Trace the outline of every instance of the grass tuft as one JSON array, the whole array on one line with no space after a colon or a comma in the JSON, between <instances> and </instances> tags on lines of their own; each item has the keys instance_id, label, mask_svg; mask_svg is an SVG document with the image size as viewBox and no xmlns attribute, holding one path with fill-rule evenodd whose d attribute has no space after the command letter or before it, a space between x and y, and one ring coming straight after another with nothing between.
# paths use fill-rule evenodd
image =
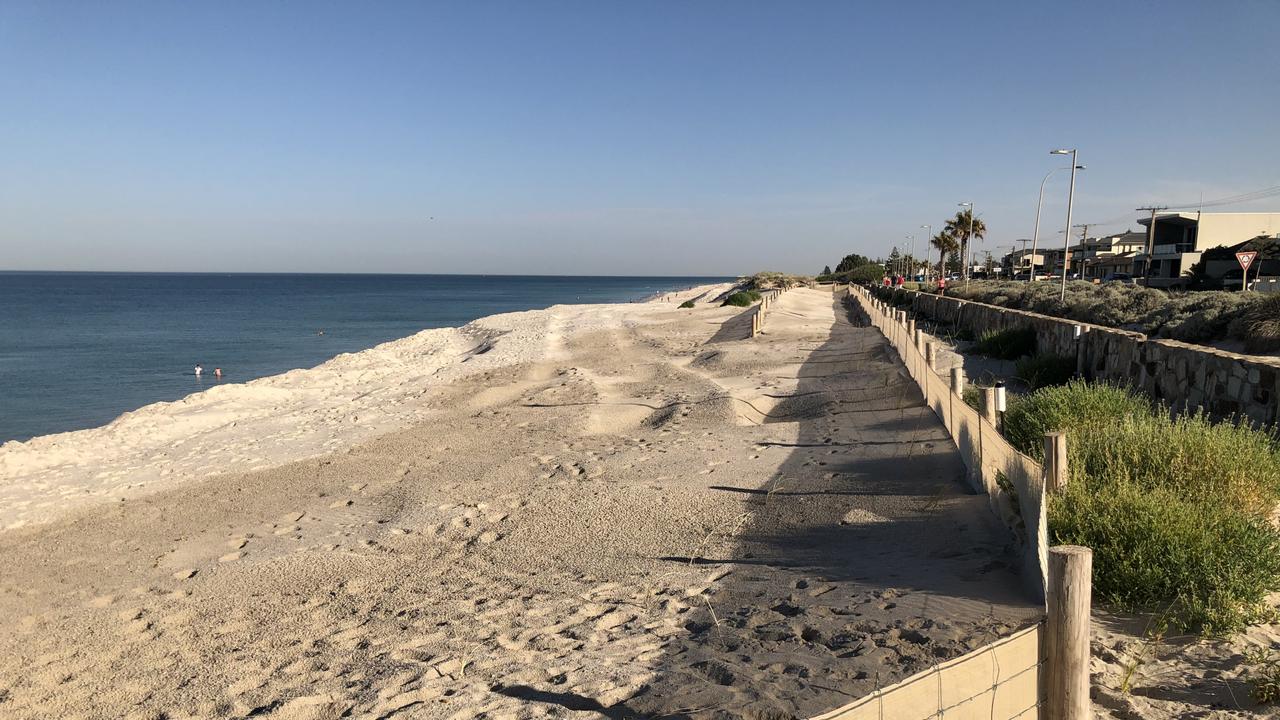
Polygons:
<instances>
[{"instance_id":1,"label":"grass tuft","mask_svg":"<svg viewBox=\"0 0 1280 720\"><path fill-rule=\"evenodd\" d=\"M976 353L992 357L1009 360L1014 360L1024 356L1032 355L1036 352L1037 339L1035 330L1031 328L1017 328L1000 331L984 333L978 340L972 348Z\"/></svg>"},{"instance_id":2,"label":"grass tuft","mask_svg":"<svg viewBox=\"0 0 1280 720\"><path fill-rule=\"evenodd\" d=\"M1032 389L1065 384L1074 376L1076 368L1076 361L1074 357L1042 354L1023 358L1016 362L1016 375Z\"/></svg>"},{"instance_id":3,"label":"grass tuft","mask_svg":"<svg viewBox=\"0 0 1280 720\"><path fill-rule=\"evenodd\" d=\"M1005 416L1005 434L1016 447L1034 458L1043 458L1043 433L1059 429L1067 433L1071 479L1067 491L1051 500L1049 524L1053 542L1086 545L1094 549L1095 589L1100 598L1131 610L1144 610L1170 603L1170 622L1183 629L1198 628L1207 634L1231 632L1258 618L1266 593L1280 589L1280 531L1268 519L1280 500L1280 454L1275 435L1237 422L1212 423L1205 415L1172 416L1166 408L1155 406L1131 390L1075 381L1062 386L1044 388L1022 398Z\"/></svg>"},{"instance_id":4,"label":"grass tuft","mask_svg":"<svg viewBox=\"0 0 1280 720\"><path fill-rule=\"evenodd\" d=\"M1246 347L1251 352L1271 352L1280 349L1280 295L1272 295L1251 305L1241 318L1239 334L1244 338Z\"/></svg>"},{"instance_id":5,"label":"grass tuft","mask_svg":"<svg viewBox=\"0 0 1280 720\"><path fill-rule=\"evenodd\" d=\"M693 300L686 300L679 305L679 309L690 309L695 307L695 304Z\"/></svg>"}]
</instances>

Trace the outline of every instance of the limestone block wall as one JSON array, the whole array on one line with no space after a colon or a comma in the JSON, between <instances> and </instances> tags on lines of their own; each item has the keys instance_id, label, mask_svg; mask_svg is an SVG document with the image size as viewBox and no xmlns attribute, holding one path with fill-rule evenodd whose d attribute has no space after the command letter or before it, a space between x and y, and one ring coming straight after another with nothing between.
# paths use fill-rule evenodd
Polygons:
<instances>
[{"instance_id":1,"label":"limestone block wall","mask_svg":"<svg viewBox=\"0 0 1280 720\"><path fill-rule=\"evenodd\" d=\"M1218 416L1241 415L1256 423L1276 423L1280 417L1280 358L1244 355L1171 340L1150 338L1146 335L917 291L895 290L901 306L927 318L965 328L977 336L987 332L1027 327L1036 329L1039 352L1077 357L1086 377L1130 385L1178 409L1200 409ZM880 290L882 299L890 293Z\"/></svg>"}]
</instances>

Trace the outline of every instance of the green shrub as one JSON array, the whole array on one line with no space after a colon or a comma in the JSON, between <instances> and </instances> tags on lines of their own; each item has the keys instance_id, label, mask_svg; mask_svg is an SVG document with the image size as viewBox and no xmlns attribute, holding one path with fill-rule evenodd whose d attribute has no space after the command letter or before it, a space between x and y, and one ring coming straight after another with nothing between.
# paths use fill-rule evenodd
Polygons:
<instances>
[{"instance_id":1,"label":"green shrub","mask_svg":"<svg viewBox=\"0 0 1280 720\"><path fill-rule=\"evenodd\" d=\"M756 302L760 301L761 297L760 293L750 290L745 290L732 293L724 301L722 306L728 306L747 307Z\"/></svg>"},{"instance_id":2,"label":"green shrub","mask_svg":"<svg viewBox=\"0 0 1280 720\"><path fill-rule=\"evenodd\" d=\"M1183 628L1199 627L1208 634L1236 629L1254 617L1266 592L1280 589L1280 531L1268 521L1280 498L1280 454L1274 434L1237 422L1214 423L1202 415L1173 416L1132 391L1116 387L1075 381L1063 386L1044 388L1026 396L1005 415L1004 430L1011 443L1032 457L1043 458L1043 433L1059 429L1067 433L1070 474L1068 490L1051 502L1049 523L1053 542L1084 544L1094 548L1095 584L1100 597L1131 610L1150 609L1160 604L1171 604L1171 621Z\"/></svg>"},{"instance_id":3,"label":"green shrub","mask_svg":"<svg viewBox=\"0 0 1280 720\"><path fill-rule=\"evenodd\" d=\"M1280 295L1270 295L1264 299L1251 304L1243 314L1241 320L1240 337L1245 340L1246 348L1253 352L1270 352L1280 349Z\"/></svg>"},{"instance_id":4,"label":"green shrub","mask_svg":"<svg viewBox=\"0 0 1280 720\"><path fill-rule=\"evenodd\" d=\"M1050 431L1067 430L1074 435L1083 433L1088 435L1117 423L1126 418L1151 413L1151 403L1132 390L1105 384L1091 384L1082 380L1076 380L1061 386L1044 388L1023 397L1016 407L1009 408L1003 419L1003 432L1010 443L1029 456L1043 461L1043 435Z\"/></svg>"},{"instance_id":5,"label":"green shrub","mask_svg":"<svg viewBox=\"0 0 1280 720\"><path fill-rule=\"evenodd\" d=\"M1054 543L1082 544L1093 549L1094 589L1098 597L1127 609L1138 610L1168 607L1170 620L1182 629L1197 628L1209 635L1237 630L1257 618L1266 594L1275 588L1280 577L1280 534L1263 518L1249 516L1221 503L1204 503L1188 499L1172 489L1140 487L1132 483L1114 482L1102 484L1072 484L1066 492L1053 498L1050 508L1050 527Z\"/></svg>"},{"instance_id":6,"label":"green shrub","mask_svg":"<svg viewBox=\"0 0 1280 720\"><path fill-rule=\"evenodd\" d=\"M1032 389L1065 384L1074 376L1076 368L1076 361L1074 357L1054 355L1040 354L1020 359L1016 364L1016 375Z\"/></svg>"},{"instance_id":7,"label":"green shrub","mask_svg":"<svg viewBox=\"0 0 1280 720\"><path fill-rule=\"evenodd\" d=\"M687 309L694 308L695 304L693 300L686 300L679 305L679 308L683 309Z\"/></svg>"},{"instance_id":8,"label":"green shrub","mask_svg":"<svg viewBox=\"0 0 1280 720\"><path fill-rule=\"evenodd\" d=\"M1033 328L1017 328L1001 331L984 333L971 350L980 354L1007 360L1012 360L1035 353L1037 341L1036 333Z\"/></svg>"},{"instance_id":9,"label":"green shrub","mask_svg":"<svg viewBox=\"0 0 1280 720\"><path fill-rule=\"evenodd\" d=\"M1263 342L1252 346L1254 352L1267 352L1280 348L1280 299L1268 309L1259 307L1267 302L1255 293L1212 291L1188 292L1167 292L1152 288L1114 283L1097 285L1081 282L1068 282L1064 300L1059 283L1043 282L976 281L946 289L949 296L1106 326L1136 330L1150 335L1188 342L1207 343L1231 337L1251 343L1252 332L1246 318L1256 309L1256 323L1270 319L1275 324L1269 329L1261 326L1257 337L1264 338Z\"/></svg>"},{"instance_id":10,"label":"green shrub","mask_svg":"<svg viewBox=\"0 0 1280 720\"><path fill-rule=\"evenodd\" d=\"M1280 655L1269 647L1245 649L1244 655L1246 674L1254 700L1260 704L1273 704L1280 703Z\"/></svg>"}]
</instances>

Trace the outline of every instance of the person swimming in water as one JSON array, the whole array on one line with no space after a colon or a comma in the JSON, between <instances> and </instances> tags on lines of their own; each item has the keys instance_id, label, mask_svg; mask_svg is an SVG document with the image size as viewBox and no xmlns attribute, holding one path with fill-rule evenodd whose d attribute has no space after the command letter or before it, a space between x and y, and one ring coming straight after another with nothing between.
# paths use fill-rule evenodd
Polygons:
<instances>
[{"instance_id":1,"label":"person swimming in water","mask_svg":"<svg viewBox=\"0 0 1280 720\"><path fill-rule=\"evenodd\" d=\"M220 367L216 367L214 371L214 374L215 378L220 379L222 378L222 371Z\"/></svg>"},{"instance_id":2,"label":"person swimming in water","mask_svg":"<svg viewBox=\"0 0 1280 720\"><path fill-rule=\"evenodd\" d=\"M194 368L194 375L198 378L202 375L203 369L201 364L197 363Z\"/></svg>"}]
</instances>

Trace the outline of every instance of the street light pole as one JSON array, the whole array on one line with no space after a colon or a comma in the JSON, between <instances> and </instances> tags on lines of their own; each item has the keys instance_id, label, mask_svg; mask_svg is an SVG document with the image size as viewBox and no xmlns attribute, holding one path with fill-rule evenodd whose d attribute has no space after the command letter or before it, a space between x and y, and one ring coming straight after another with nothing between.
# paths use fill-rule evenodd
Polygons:
<instances>
[{"instance_id":1,"label":"street light pole","mask_svg":"<svg viewBox=\"0 0 1280 720\"><path fill-rule=\"evenodd\" d=\"M926 268L928 268L927 255L928 257L928 244L932 239L931 225L926 224L919 227L922 229L926 229L925 241L926 259ZM928 269L926 269L926 282L928 278Z\"/></svg>"},{"instance_id":2,"label":"street light pole","mask_svg":"<svg viewBox=\"0 0 1280 720\"><path fill-rule=\"evenodd\" d=\"M1028 282L1034 282L1036 279L1036 273L1035 269L1040 221L1045 185L1052 174L1062 168L1054 168L1047 173L1042 181L1040 188L1035 221L1035 226L1032 241L1030 263L1031 265Z\"/></svg>"},{"instance_id":3,"label":"street light pole","mask_svg":"<svg viewBox=\"0 0 1280 720\"><path fill-rule=\"evenodd\" d=\"M1071 168L1071 178L1069 191L1066 224L1066 229L1064 235L1064 249L1060 299L1065 301L1069 247L1070 243L1071 218L1073 206L1074 187L1078 156L1078 149L1056 149L1049 154L1065 155L1070 154L1072 159Z\"/></svg>"},{"instance_id":4,"label":"street light pole","mask_svg":"<svg viewBox=\"0 0 1280 720\"><path fill-rule=\"evenodd\" d=\"M1030 264L1031 268L1028 282L1032 282L1036 280L1035 271L1035 264L1038 251L1038 237L1043 200L1045 187L1047 181L1055 172L1069 168L1063 167L1052 169L1047 173L1042 181L1040 188L1036 214L1035 225L1032 241ZM1085 166L1076 166L1076 169L1085 169Z\"/></svg>"}]
</instances>

